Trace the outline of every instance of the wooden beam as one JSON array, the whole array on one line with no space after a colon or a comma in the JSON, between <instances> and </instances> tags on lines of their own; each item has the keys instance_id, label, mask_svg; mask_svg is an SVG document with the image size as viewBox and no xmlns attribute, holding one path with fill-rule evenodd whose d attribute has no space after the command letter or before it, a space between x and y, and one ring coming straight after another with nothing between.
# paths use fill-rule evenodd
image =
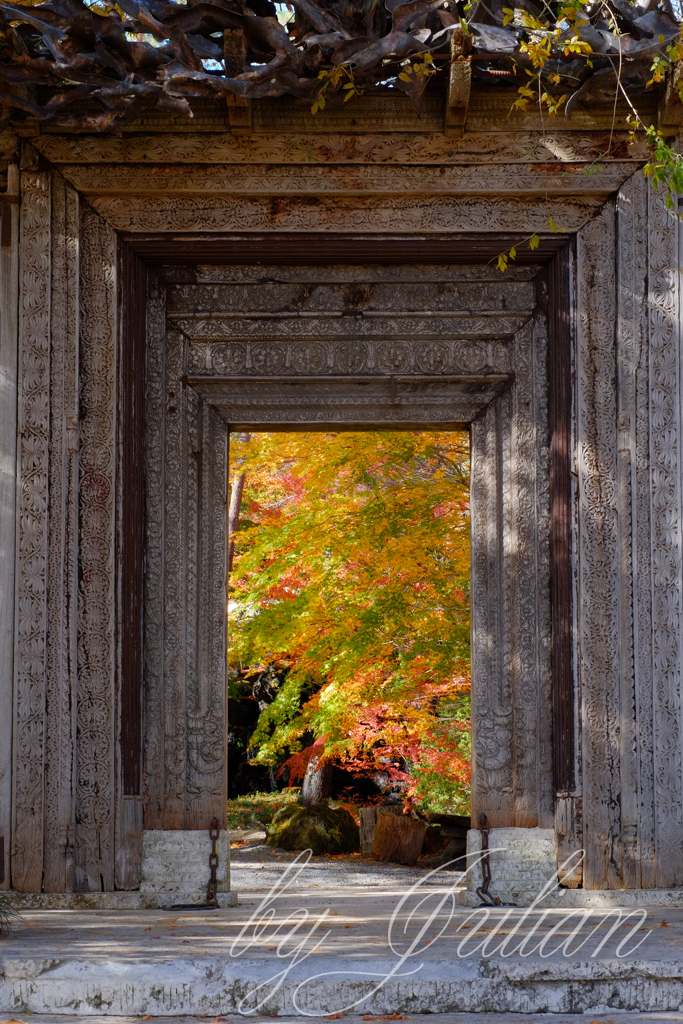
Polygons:
<instances>
[{"instance_id":1,"label":"wooden beam","mask_svg":"<svg viewBox=\"0 0 683 1024\"><path fill-rule=\"evenodd\" d=\"M245 34L242 29L225 29L224 34L224 59L226 76L233 78L242 73L244 67L247 63L247 54L248 48ZM231 94L227 96L228 115L232 134L236 136L246 136L252 134L252 101L245 97Z\"/></svg>"}]
</instances>

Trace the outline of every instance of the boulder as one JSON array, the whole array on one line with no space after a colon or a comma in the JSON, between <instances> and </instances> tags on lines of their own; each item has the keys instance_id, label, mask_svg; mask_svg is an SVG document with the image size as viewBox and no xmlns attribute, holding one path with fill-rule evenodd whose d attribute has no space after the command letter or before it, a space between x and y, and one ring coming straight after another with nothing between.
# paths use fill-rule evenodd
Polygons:
<instances>
[{"instance_id":1,"label":"boulder","mask_svg":"<svg viewBox=\"0 0 683 1024\"><path fill-rule=\"evenodd\" d=\"M290 851L311 849L315 855L327 853L332 854L356 853L360 848L359 829L350 813L342 808L333 809L327 804L321 802L309 808L298 805L289 805L276 813L268 830L266 844Z\"/></svg>"}]
</instances>

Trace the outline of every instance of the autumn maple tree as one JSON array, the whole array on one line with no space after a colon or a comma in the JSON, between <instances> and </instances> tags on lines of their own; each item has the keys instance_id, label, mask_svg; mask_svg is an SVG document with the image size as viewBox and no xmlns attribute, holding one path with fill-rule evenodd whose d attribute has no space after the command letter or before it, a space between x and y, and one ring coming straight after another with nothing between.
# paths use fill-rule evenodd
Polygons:
<instances>
[{"instance_id":1,"label":"autumn maple tree","mask_svg":"<svg viewBox=\"0 0 683 1024\"><path fill-rule=\"evenodd\" d=\"M258 763L287 767L300 777L312 753L354 770L379 771L394 781L403 781L406 799L433 810L468 811L470 769L469 698L469 437L462 431L421 432L367 431L338 433L263 433L233 436L230 449L234 480L244 485L230 584L229 654L232 683L257 666L276 666L281 682L274 701L262 710L251 744Z\"/></svg>"}]
</instances>

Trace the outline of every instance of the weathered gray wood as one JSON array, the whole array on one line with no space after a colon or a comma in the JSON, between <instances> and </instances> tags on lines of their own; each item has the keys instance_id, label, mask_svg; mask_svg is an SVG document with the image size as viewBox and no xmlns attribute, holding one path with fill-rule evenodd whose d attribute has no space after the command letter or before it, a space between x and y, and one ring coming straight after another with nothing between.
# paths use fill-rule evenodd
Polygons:
<instances>
[{"instance_id":1,"label":"weathered gray wood","mask_svg":"<svg viewBox=\"0 0 683 1024\"><path fill-rule=\"evenodd\" d=\"M119 795L116 820L116 850L115 887L119 890L133 890L139 888L141 880L143 815L142 801L140 797Z\"/></svg>"},{"instance_id":2,"label":"weathered gray wood","mask_svg":"<svg viewBox=\"0 0 683 1024\"><path fill-rule=\"evenodd\" d=\"M558 877L561 884L567 888L580 888L583 880L583 865L580 853L583 847L582 818L580 797L557 797L555 807L554 825L557 851Z\"/></svg>"},{"instance_id":3,"label":"weathered gray wood","mask_svg":"<svg viewBox=\"0 0 683 1024\"><path fill-rule=\"evenodd\" d=\"M115 594L117 424L116 420L117 354L117 248L115 232L84 204L80 219L81 258L80 297L80 415L79 494L80 531L79 548L78 684L77 690L75 890L80 891L113 890L114 884L116 677Z\"/></svg>"},{"instance_id":4,"label":"weathered gray wood","mask_svg":"<svg viewBox=\"0 0 683 1024\"><path fill-rule=\"evenodd\" d=\"M165 602L164 598L165 564L164 528L165 518L164 488L165 464L166 348L165 289L155 277L148 275L147 320L145 478L145 540L146 566L144 578L144 656L143 701L144 738L143 747L143 785L146 796L144 811L144 829L157 830L164 827L165 788L164 777L164 713L165 701L164 656Z\"/></svg>"},{"instance_id":5,"label":"weathered gray wood","mask_svg":"<svg viewBox=\"0 0 683 1024\"><path fill-rule=\"evenodd\" d=\"M579 509L578 559L580 674L583 703L582 718L584 839L585 849L584 886L593 889L623 887L620 806L620 767L617 752L620 745L620 645L619 640L620 580L617 466L616 363L616 310L614 254L615 236L615 206L609 203L578 235L577 255L578 315L577 364L577 434Z\"/></svg>"},{"instance_id":6,"label":"weathered gray wood","mask_svg":"<svg viewBox=\"0 0 683 1024\"><path fill-rule=\"evenodd\" d=\"M488 406L485 413L472 424L471 515L471 576L474 599L472 608L473 736L473 818L484 810L491 826L551 827L553 814L549 660L550 642L547 410L545 363L547 340L544 321L540 317L515 334L510 353L515 369L515 385Z\"/></svg>"},{"instance_id":7,"label":"weathered gray wood","mask_svg":"<svg viewBox=\"0 0 683 1024\"><path fill-rule=\"evenodd\" d=\"M14 664L15 558L16 525L17 387L19 266L19 170L14 163L8 169L7 195L17 200L0 207L0 362L0 709L0 835L4 840L4 859L0 869L0 889L10 888L11 811L12 801L12 720Z\"/></svg>"},{"instance_id":8,"label":"weathered gray wood","mask_svg":"<svg viewBox=\"0 0 683 1024\"><path fill-rule=\"evenodd\" d=\"M20 891L39 892L42 886L45 800L44 789L48 523L50 304L51 258L51 174L29 170L22 173L21 185L20 290L19 417L19 547L17 573L14 723L12 878L14 887Z\"/></svg>"},{"instance_id":9,"label":"weathered gray wood","mask_svg":"<svg viewBox=\"0 0 683 1024\"><path fill-rule=\"evenodd\" d=\"M651 885L654 865L653 795L651 769L652 736L651 687L650 587L642 582L643 572L650 576L649 540L643 544L643 530L649 531L649 495L645 504L638 497L649 477L641 456L649 441L648 391L643 389L642 375L645 368L647 388L647 239L648 235L647 182L639 171L626 182L617 196L616 277L617 297L617 477L619 569L620 697L621 717L619 738L621 834L624 885L628 888ZM647 617L646 631L642 629L643 610ZM650 791L645 804L640 799Z\"/></svg>"},{"instance_id":10,"label":"weathered gray wood","mask_svg":"<svg viewBox=\"0 0 683 1024\"><path fill-rule=\"evenodd\" d=\"M681 425L683 394L681 378L680 221L665 205L666 191L650 189L648 195L649 370L652 597L653 766L656 867L656 887L683 885L683 750L681 681L683 660L683 537Z\"/></svg>"},{"instance_id":11,"label":"weathered gray wood","mask_svg":"<svg viewBox=\"0 0 683 1024\"><path fill-rule=\"evenodd\" d=\"M45 782L44 887L47 892L72 891L74 882L75 765L78 589L78 470L79 404L78 385L79 279L78 256L79 228L79 202L77 194L57 172L52 175L52 262L50 336L49 544L47 582L47 608Z\"/></svg>"},{"instance_id":12,"label":"weathered gray wood","mask_svg":"<svg viewBox=\"0 0 683 1024\"><path fill-rule=\"evenodd\" d=\"M399 815L387 813L384 809L380 809L372 850L372 857L378 861L399 863L410 866L415 864L423 846L425 827L424 821L414 819L406 815Z\"/></svg>"}]
</instances>

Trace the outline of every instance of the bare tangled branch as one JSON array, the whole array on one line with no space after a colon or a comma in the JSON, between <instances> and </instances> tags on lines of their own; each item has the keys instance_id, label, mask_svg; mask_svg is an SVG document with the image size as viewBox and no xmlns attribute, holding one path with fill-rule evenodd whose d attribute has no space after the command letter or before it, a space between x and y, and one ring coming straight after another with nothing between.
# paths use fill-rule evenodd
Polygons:
<instances>
[{"instance_id":1,"label":"bare tangled branch","mask_svg":"<svg viewBox=\"0 0 683 1024\"><path fill-rule=\"evenodd\" d=\"M5 119L46 121L71 130L104 130L138 118L144 110L154 109L191 116L193 98L223 98L231 94L250 99L291 95L315 112L327 104L387 86L403 90L418 104L431 80L439 77L438 58L471 60L473 85L517 90L519 108L537 93L529 89L530 77L542 85L542 101L552 116L564 105L567 116L583 105L613 102L618 89L633 97L660 81L679 43L680 27L668 0L563 0L517 0L508 8L503 0L301 0L276 4L269 0L52 0L37 4L0 2L0 99L5 109Z\"/></svg>"}]
</instances>

